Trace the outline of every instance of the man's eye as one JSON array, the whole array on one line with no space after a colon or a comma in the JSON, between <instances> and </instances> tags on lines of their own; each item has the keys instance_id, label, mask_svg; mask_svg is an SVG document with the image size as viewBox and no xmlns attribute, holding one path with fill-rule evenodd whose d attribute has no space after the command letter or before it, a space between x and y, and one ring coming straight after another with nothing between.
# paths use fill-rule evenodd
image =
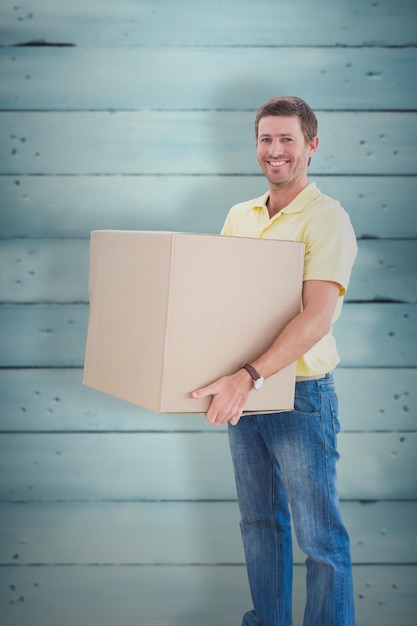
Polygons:
<instances>
[{"instance_id":1,"label":"man's eye","mask_svg":"<svg viewBox=\"0 0 417 626\"><path fill-rule=\"evenodd\" d=\"M270 138L264 137L260 139L261 144L262 143L266 143L270 142Z\"/></svg>"}]
</instances>

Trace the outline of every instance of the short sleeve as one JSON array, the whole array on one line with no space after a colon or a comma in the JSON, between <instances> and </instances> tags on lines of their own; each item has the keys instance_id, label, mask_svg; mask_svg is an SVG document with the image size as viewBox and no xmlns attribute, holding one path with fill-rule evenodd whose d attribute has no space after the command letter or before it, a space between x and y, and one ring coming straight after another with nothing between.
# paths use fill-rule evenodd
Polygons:
<instances>
[{"instance_id":1,"label":"short sleeve","mask_svg":"<svg viewBox=\"0 0 417 626\"><path fill-rule=\"evenodd\" d=\"M348 287L353 266L357 253L357 244L355 234L349 217L345 210L336 202L322 207L317 207L314 213L314 218L310 220L307 226L305 235L306 247L304 274L304 280L325 280L340 283L340 296L344 295Z\"/></svg>"}]
</instances>

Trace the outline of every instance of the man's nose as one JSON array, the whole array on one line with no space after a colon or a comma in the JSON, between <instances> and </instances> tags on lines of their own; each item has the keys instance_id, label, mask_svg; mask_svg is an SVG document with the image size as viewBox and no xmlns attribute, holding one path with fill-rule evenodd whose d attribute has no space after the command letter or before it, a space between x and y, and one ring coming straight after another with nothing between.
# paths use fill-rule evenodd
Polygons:
<instances>
[{"instance_id":1,"label":"man's nose","mask_svg":"<svg viewBox=\"0 0 417 626\"><path fill-rule=\"evenodd\" d=\"M269 152L271 156L277 156L281 154L282 148L280 140L278 138L273 140L272 140L269 145Z\"/></svg>"}]
</instances>

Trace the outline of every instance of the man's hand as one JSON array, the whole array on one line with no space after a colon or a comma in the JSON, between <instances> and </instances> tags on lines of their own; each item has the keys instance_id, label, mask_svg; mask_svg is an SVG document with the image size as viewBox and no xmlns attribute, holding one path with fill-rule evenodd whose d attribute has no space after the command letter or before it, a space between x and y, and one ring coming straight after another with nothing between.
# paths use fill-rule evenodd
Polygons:
<instances>
[{"instance_id":1,"label":"man's hand","mask_svg":"<svg viewBox=\"0 0 417 626\"><path fill-rule=\"evenodd\" d=\"M229 422L233 425L237 424L242 414L249 392L253 387L253 383L249 374L244 370L241 370L229 376L222 377L209 385L191 393L191 397L196 399L211 396L213 397L206 416L207 421L215 425L218 425Z\"/></svg>"}]
</instances>

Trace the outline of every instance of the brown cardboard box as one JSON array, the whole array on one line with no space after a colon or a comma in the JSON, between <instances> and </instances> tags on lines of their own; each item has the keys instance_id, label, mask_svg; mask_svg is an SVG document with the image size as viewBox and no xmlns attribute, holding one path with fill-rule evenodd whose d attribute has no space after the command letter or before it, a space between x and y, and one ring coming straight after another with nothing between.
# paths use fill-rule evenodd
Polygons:
<instances>
[{"instance_id":1,"label":"brown cardboard box","mask_svg":"<svg viewBox=\"0 0 417 626\"><path fill-rule=\"evenodd\" d=\"M244 362L253 360L271 344L280 331L300 310L304 253L304 244L297 242L164 232L120 231L93 231L91 235L90 279L90 308L83 384L159 413L201 413L207 410L210 399L193 400L190 392L240 368ZM247 412L293 409L295 363L267 380L261 390L251 391L245 408Z\"/></svg>"}]
</instances>

